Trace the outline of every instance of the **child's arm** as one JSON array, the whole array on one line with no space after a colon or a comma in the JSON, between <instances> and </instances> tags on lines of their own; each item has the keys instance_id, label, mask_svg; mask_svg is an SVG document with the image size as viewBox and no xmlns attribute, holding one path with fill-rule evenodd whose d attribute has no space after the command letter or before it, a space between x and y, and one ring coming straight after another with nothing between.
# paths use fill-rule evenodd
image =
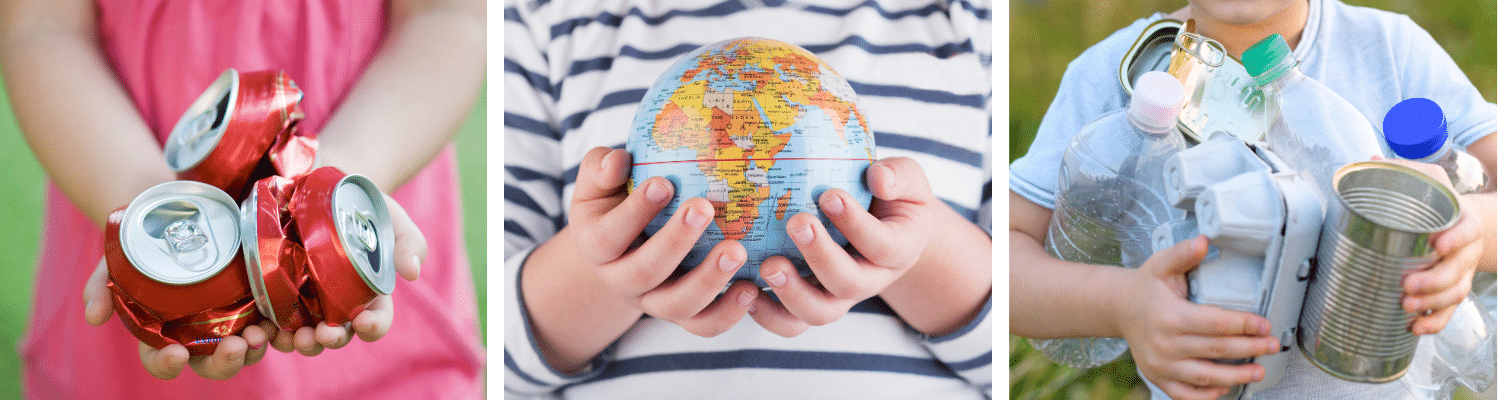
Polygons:
<instances>
[{"instance_id":1,"label":"child's arm","mask_svg":"<svg viewBox=\"0 0 1500 400\"><path fill-rule=\"evenodd\" d=\"M367 176L385 192L394 191L423 169L448 145L474 102L484 78L485 37L484 3L476 0L396 0L389 3L390 32L354 87L320 132L318 163ZM299 331L291 338L277 337L273 344L279 350L288 352L293 345L301 354L314 355L326 348L339 348L349 343L355 334L367 341L378 339L390 328L393 317L389 298L378 299L371 316L353 321L352 330L323 324ZM397 253L397 266L412 261L412 255Z\"/></svg>"},{"instance_id":2,"label":"child's arm","mask_svg":"<svg viewBox=\"0 0 1500 400\"><path fill-rule=\"evenodd\" d=\"M1431 240L1441 259L1430 268L1407 275L1402 282L1405 295L1402 305L1405 311L1420 313L1410 328L1415 335L1439 333L1446 325L1456 308L1470 292L1474 271L1496 272L1496 199L1494 190L1486 193L1464 195L1460 198L1463 215L1454 227L1433 236ZM1496 134L1492 133L1470 145L1468 151L1482 162L1490 179L1495 179ZM1434 165L1403 162L1439 179L1447 179L1446 174ZM1432 311L1421 316L1427 309Z\"/></svg>"},{"instance_id":3,"label":"child's arm","mask_svg":"<svg viewBox=\"0 0 1500 400\"><path fill-rule=\"evenodd\" d=\"M1214 398L1226 393L1232 386L1261 380L1266 374L1259 364L1233 365L1215 363L1211 359L1231 359L1273 354L1281 350L1279 340L1268 336L1271 324L1262 316L1187 302L1186 272L1200 263L1207 250L1206 240L1200 236L1155 253L1139 270L1066 262L1050 257L1041 245L1052 212L1012 192L1010 198L1011 331L1018 335L1037 338L1089 337L1125 337L1142 375L1174 398Z\"/></svg>"},{"instance_id":4,"label":"child's arm","mask_svg":"<svg viewBox=\"0 0 1500 400\"><path fill-rule=\"evenodd\" d=\"M109 212L130 202L139 193L159 183L175 179L171 170L166 166L158 144L102 58L95 30L95 12L92 1L19 1L0 4L0 36L0 62L15 113L32 150L54 184L88 217L101 225ZM188 363L206 377L229 377L242 366L255 363L266 350L248 348L265 344L267 328L253 325L240 335L226 338L212 356L190 358L180 344L162 351L141 344L142 365L153 375L167 380L178 375ZM83 294L92 300L84 315L95 326L108 320L112 311L104 283L106 276L102 259Z\"/></svg>"},{"instance_id":5,"label":"child's arm","mask_svg":"<svg viewBox=\"0 0 1500 400\"><path fill-rule=\"evenodd\" d=\"M3 41L0 45L0 65L17 120L30 147L52 182L89 218L101 226L109 212L130 202L136 195L157 184L173 180L173 173L164 162L161 149L103 58L95 30L95 13L92 1L12 1L3 4Z\"/></svg>"},{"instance_id":6,"label":"child's arm","mask_svg":"<svg viewBox=\"0 0 1500 400\"><path fill-rule=\"evenodd\" d=\"M426 166L452 139L478 95L484 76L485 54L485 4L477 0L396 0L389 3L389 33L375 57L368 65L359 80L320 132L319 160L322 164L365 175L387 192L395 190Z\"/></svg>"}]
</instances>

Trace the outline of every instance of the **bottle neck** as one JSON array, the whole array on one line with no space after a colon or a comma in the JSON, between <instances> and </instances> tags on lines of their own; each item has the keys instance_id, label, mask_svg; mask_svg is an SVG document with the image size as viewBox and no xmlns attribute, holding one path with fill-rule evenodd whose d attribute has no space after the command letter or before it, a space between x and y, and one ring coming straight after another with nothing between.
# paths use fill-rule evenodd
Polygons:
<instances>
[{"instance_id":1,"label":"bottle neck","mask_svg":"<svg viewBox=\"0 0 1500 400\"><path fill-rule=\"evenodd\" d=\"M1303 75L1297 67L1297 61L1293 58L1289 56L1282 58L1281 62L1260 75L1254 77L1256 84L1263 86L1274 86L1279 87L1284 86L1301 79Z\"/></svg>"},{"instance_id":2,"label":"bottle neck","mask_svg":"<svg viewBox=\"0 0 1500 400\"><path fill-rule=\"evenodd\" d=\"M1450 158L1455 146L1451 139L1450 140L1446 140L1440 148L1427 156L1411 160L1424 163L1435 163L1446 158Z\"/></svg>"}]
</instances>

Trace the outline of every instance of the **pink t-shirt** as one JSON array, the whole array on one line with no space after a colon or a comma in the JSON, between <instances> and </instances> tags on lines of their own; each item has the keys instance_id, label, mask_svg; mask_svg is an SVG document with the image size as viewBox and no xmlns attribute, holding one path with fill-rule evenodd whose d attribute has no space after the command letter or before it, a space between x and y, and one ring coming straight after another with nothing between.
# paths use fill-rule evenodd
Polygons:
<instances>
[{"instance_id":1,"label":"pink t-shirt","mask_svg":"<svg viewBox=\"0 0 1500 400\"><path fill-rule=\"evenodd\" d=\"M209 381L187 371L173 381L152 378L140 364L136 340L115 317L103 326L91 327L84 322L81 290L102 255L102 231L49 184L31 325L20 346L25 394L37 398L472 398L482 396L483 351L479 341L474 289L463 245L454 153L451 145L418 175L392 195L409 212L429 241L429 252L418 281L397 280L395 321L389 334L373 344L359 341L314 357L269 350L265 358L227 381ZM304 92L305 128L320 129L354 85L387 34L386 5L380 1L333 0L329 1L271 0L223 1L99 1L99 37L105 56L158 141L162 141L188 105L223 70L232 67L244 72L272 69L284 69Z\"/></svg>"}]
</instances>

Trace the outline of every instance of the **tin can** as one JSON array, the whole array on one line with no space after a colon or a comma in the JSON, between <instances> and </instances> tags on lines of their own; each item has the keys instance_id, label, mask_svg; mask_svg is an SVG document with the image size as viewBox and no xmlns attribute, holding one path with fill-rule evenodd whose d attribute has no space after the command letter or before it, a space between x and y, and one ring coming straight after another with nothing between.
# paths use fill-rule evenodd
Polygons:
<instances>
[{"instance_id":1,"label":"tin can","mask_svg":"<svg viewBox=\"0 0 1500 400\"><path fill-rule=\"evenodd\" d=\"M394 288L395 274L393 260L394 239L389 212L382 193L369 179L357 174L347 175L333 166L316 169L303 178L291 202L290 211L296 223L308 260L308 274L316 294L316 304L304 304L313 317L331 324L342 324L350 321L378 295L389 294Z\"/></svg>"},{"instance_id":2,"label":"tin can","mask_svg":"<svg viewBox=\"0 0 1500 400\"><path fill-rule=\"evenodd\" d=\"M1192 31L1193 21L1182 22L1170 19L1161 19L1147 26L1122 60L1119 73L1120 82L1127 95L1133 94L1132 84L1140 75L1150 71L1163 71L1173 74L1183 85L1187 100L1178 117L1177 129L1192 143L1202 143L1214 132L1225 131L1246 142L1262 141L1276 116L1274 104L1267 104L1275 97L1266 95L1244 68L1240 61L1227 53L1221 43Z\"/></svg>"},{"instance_id":3,"label":"tin can","mask_svg":"<svg viewBox=\"0 0 1500 400\"><path fill-rule=\"evenodd\" d=\"M1317 253L1317 265L1313 270L1299 324L1298 337L1301 349L1312 363L1337 378L1359 382L1388 382L1399 378L1411 364L1418 338L1408 330L1416 315L1401 308L1401 278L1405 272L1425 268L1438 259L1429 241L1430 236L1456 224L1461 212L1457 196L1439 182L1411 168L1382 162L1356 162L1345 166L1335 173L1333 180L1337 201L1330 201Z\"/></svg>"},{"instance_id":4,"label":"tin can","mask_svg":"<svg viewBox=\"0 0 1500 400\"><path fill-rule=\"evenodd\" d=\"M164 337L164 328L175 321L208 311L230 307L250 297L249 289L239 253L240 242L237 210L232 199L222 191L203 183L188 181L162 183L140 194L126 207L110 214L105 231L105 255L109 279L108 284L123 322L141 341L160 347L177 340L169 336ZM243 321L236 319L217 320L197 329L201 331L224 331L223 325L234 332L233 326Z\"/></svg>"},{"instance_id":5,"label":"tin can","mask_svg":"<svg viewBox=\"0 0 1500 400\"><path fill-rule=\"evenodd\" d=\"M257 174L268 175L263 164L269 149L290 126L303 117L299 104L302 93L283 71L261 71L242 74L232 68L222 73L189 107L174 127L165 144L164 153L167 163L177 174L179 179L204 182L224 190L236 198L242 197L246 191L246 184L255 180Z\"/></svg>"},{"instance_id":6,"label":"tin can","mask_svg":"<svg viewBox=\"0 0 1500 400\"><path fill-rule=\"evenodd\" d=\"M259 312L282 330L291 331L313 323L307 315L299 298L299 289L306 280L306 254L301 245L290 238L285 230L290 217L285 210L294 188L294 180L272 175L255 183L247 199L240 206L240 217L241 236L244 258L254 303Z\"/></svg>"}]
</instances>

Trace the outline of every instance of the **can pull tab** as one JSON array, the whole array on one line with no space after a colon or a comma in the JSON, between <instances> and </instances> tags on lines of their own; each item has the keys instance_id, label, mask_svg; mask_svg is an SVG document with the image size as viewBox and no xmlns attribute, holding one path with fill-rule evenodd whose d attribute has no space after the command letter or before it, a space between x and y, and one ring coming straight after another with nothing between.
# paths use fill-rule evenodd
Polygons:
<instances>
[{"instance_id":1,"label":"can pull tab","mask_svg":"<svg viewBox=\"0 0 1500 400\"><path fill-rule=\"evenodd\" d=\"M341 229L347 241L359 244L364 251L372 253L378 250L378 236L373 222L374 216L371 212L363 210L344 210L340 214Z\"/></svg>"},{"instance_id":2,"label":"can pull tab","mask_svg":"<svg viewBox=\"0 0 1500 400\"><path fill-rule=\"evenodd\" d=\"M160 240L158 244L179 267L187 271L200 272L213 266L211 261L217 256L213 246L209 246L210 233L201 220L204 216L199 212L202 208L195 204L179 201L161 205L146 214L148 234Z\"/></svg>"},{"instance_id":3,"label":"can pull tab","mask_svg":"<svg viewBox=\"0 0 1500 400\"><path fill-rule=\"evenodd\" d=\"M178 144L182 146L191 148L196 147L207 138L211 137L210 132L222 123L222 117L227 111L229 97L226 95L213 107L208 107L201 113L193 117L188 124L186 131L188 134L177 136Z\"/></svg>"},{"instance_id":4,"label":"can pull tab","mask_svg":"<svg viewBox=\"0 0 1500 400\"><path fill-rule=\"evenodd\" d=\"M1177 49L1197 59L1201 62L1210 67L1218 67L1222 65L1226 55L1226 51L1220 42L1197 33L1189 32L1183 32L1178 35L1174 45Z\"/></svg>"}]
</instances>

